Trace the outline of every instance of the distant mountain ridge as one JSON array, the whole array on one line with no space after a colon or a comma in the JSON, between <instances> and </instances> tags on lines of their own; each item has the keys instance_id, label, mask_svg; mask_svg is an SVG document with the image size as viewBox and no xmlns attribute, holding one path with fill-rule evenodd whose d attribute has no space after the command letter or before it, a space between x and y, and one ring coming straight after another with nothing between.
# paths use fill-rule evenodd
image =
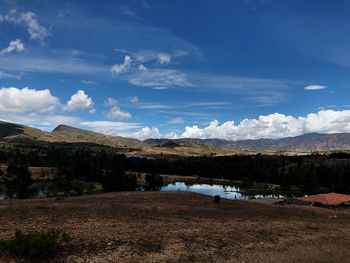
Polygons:
<instances>
[{"instance_id":1,"label":"distant mountain ridge","mask_svg":"<svg viewBox=\"0 0 350 263\"><path fill-rule=\"evenodd\" d=\"M0 121L0 140L10 142L31 143L35 142L39 143L52 142L81 143L91 143L113 147L136 148L147 146L147 144L139 140L117 136L106 135L73 127L65 125L58 125L51 133L27 126L23 125Z\"/></svg>"},{"instance_id":2,"label":"distant mountain ridge","mask_svg":"<svg viewBox=\"0 0 350 263\"><path fill-rule=\"evenodd\" d=\"M186 145L190 143L199 145L202 144L208 146L227 150L244 151L283 151L304 152L321 151L344 150L350 150L350 133L322 134L314 133L310 133L294 137L290 137L279 139L266 139L246 140L234 141L219 139L192 139L188 138L178 139L149 139L144 141L152 146L163 144L168 141L178 144Z\"/></svg>"},{"instance_id":3,"label":"distant mountain ridge","mask_svg":"<svg viewBox=\"0 0 350 263\"><path fill-rule=\"evenodd\" d=\"M86 142L104 145L115 147L125 147L134 148L147 146L147 144L139 140L135 139L118 136L107 135L95 132L85 130L65 125L59 125L50 133L53 135L62 138L67 142Z\"/></svg>"},{"instance_id":4,"label":"distant mountain ridge","mask_svg":"<svg viewBox=\"0 0 350 263\"><path fill-rule=\"evenodd\" d=\"M303 152L343 150L350 150L350 133L323 134L311 133L298 136L279 139L268 139L246 140L234 141L219 139L194 139L190 138L172 139L149 139L142 141L135 139L118 136L107 135L77 128L65 125L58 125L51 133L23 125L0 121L0 140L5 142L26 143L90 143L118 148L141 149L147 152L157 153L168 152L175 154L199 154L218 153L222 154L232 152L258 152L269 151L276 152L280 151Z\"/></svg>"}]
</instances>

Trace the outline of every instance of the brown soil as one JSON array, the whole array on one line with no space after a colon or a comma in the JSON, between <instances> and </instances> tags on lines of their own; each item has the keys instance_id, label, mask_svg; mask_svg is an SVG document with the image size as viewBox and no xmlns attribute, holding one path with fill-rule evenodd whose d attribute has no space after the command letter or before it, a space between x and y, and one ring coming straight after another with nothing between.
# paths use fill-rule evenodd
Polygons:
<instances>
[{"instance_id":1,"label":"brown soil","mask_svg":"<svg viewBox=\"0 0 350 263\"><path fill-rule=\"evenodd\" d=\"M61 228L74 237L73 241L54 258L50 258L49 262L343 262L350 262L350 211L338 211L320 208L269 205L251 202L223 200L218 204L213 202L213 198L192 193L170 192L126 192L70 198L59 201L52 199L12 200L0 202L0 238L11 238L16 228L26 231L46 229L52 227ZM7 254L0 254L0 262L21 261Z\"/></svg>"}]
</instances>

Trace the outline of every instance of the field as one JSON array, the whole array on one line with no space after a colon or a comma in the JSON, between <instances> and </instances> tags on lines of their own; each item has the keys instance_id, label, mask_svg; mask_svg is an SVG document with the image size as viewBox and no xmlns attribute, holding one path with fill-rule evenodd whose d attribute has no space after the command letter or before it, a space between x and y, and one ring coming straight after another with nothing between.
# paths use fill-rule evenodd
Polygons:
<instances>
[{"instance_id":1,"label":"field","mask_svg":"<svg viewBox=\"0 0 350 263\"><path fill-rule=\"evenodd\" d=\"M0 238L9 238L17 228L26 231L45 229L52 227L63 229L74 238L70 245L64 248L57 257L53 258L49 262L343 262L350 262L350 211L338 211L320 208L267 205L254 202L221 200L219 204L214 203L212 197L190 193L172 192L123 192L68 198L63 200L47 199L10 200L0 201ZM6 254L1 254L0 262L21 261Z\"/></svg>"}]
</instances>

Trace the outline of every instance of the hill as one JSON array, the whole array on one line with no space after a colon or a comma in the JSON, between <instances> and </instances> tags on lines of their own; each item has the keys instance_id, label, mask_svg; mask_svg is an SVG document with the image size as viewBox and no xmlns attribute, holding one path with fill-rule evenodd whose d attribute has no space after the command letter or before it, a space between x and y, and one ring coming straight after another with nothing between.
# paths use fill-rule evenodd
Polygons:
<instances>
[{"instance_id":1,"label":"hill","mask_svg":"<svg viewBox=\"0 0 350 263\"><path fill-rule=\"evenodd\" d=\"M304 152L321 151L344 150L350 150L350 133L325 134L312 133L299 136L279 139L267 139L249 140L233 141L218 139L177 139L169 140L159 139L161 140L154 139L146 140L147 143L153 146L159 145L170 141L177 144L189 144L204 145L208 147L217 148L224 150L235 151L281 151Z\"/></svg>"},{"instance_id":2,"label":"hill","mask_svg":"<svg viewBox=\"0 0 350 263\"><path fill-rule=\"evenodd\" d=\"M88 143L119 148L138 149L137 154L155 155L159 154L172 155L199 155L215 153L218 154L227 154L247 152L260 152L267 151L276 152L280 151L301 152L323 151L344 150L350 150L350 133L324 134L312 133L299 136L279 139L263 139L234 141L218 139L194 139L190 138L172 139L149 139L142 141L135 139L102 134L65 125L59 125L51 132L47 132L34 128L23 125L0 121L0 140L4 142L23 143Z\"/></svg>"},{"instance_id":3,"label":"hill","mask_svg":"<svg viewBox=\"0 0 350 263\"><path fill-rule=\"evenodd\" d=\"M117 136L106 135L99 133L85 130L65 125L59 125L50 133L58 140L71 143L84 142L92 143L109 146L115 147L134 148L139 148L147 146L147 144L139 140Z\"/></svg>"},{"instance_id":4,"label":"hill","mask_svg":"<svg viewBox=\"0 0 350 263\"><path fill-rule=\"evenodd\" d=\"M9 142L20 142L41 141L54 142L55 140L54 136L47 132L42 131L42 130L23 125L11 123L3 121L0 121L0 139Z\"/></svg>"},{"instance_id":5,"label":"hill","mask_svg":"<svg viewBox=\"0 0 350 263\"><path fill-rule=\"evenodd\" d=\"M64 125L60 125L54 129L51 133L27 126L23 125L0 121L0 140L12 143L25 143L23 144L44 143L90 143L121 148L139 148L147 146L147 144L138 140L116 136L106 135L94 132L84 130Z\"/></svg>"}]
</instances>

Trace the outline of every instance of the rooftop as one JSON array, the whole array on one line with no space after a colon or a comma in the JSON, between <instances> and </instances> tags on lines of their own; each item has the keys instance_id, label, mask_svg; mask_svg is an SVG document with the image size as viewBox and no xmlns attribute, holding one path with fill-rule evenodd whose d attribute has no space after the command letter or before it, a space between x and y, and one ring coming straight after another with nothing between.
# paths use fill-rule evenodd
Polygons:
<instances>
[{"instance_id":1,"label":"rooftop","mask_svg":"<svg viewBox=\"0 0 350 263\"><path fill-rule=\"evenodd\" d=\"M338 205L346 202L350 202L350 195L346 195L335 193L328 193L324 194L314 195L309 196L301 197L297 199L308 202L316 202L329 205Z\"/></svg>"}]
</instances>

